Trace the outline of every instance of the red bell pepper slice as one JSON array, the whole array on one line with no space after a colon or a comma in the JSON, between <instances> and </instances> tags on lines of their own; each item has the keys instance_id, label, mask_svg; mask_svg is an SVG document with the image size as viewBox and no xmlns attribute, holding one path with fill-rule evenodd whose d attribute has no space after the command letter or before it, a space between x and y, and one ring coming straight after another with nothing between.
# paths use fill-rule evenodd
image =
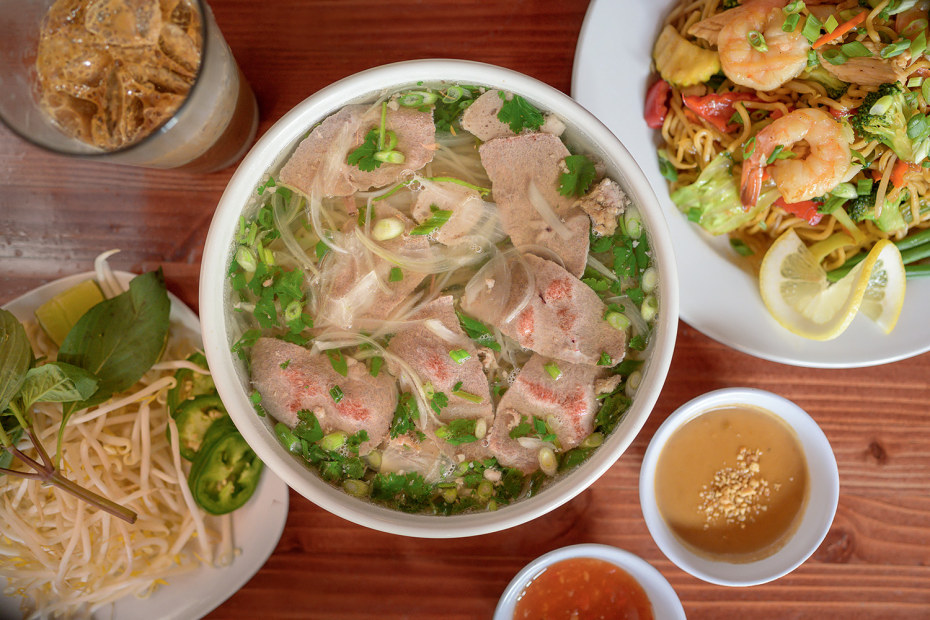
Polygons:
<instances>
[{"instance_id":1,"label":"red bell pepper slice","mask_svg":"<svg viewBox=\"0 0 930 620\"><path fill-rule=\"evenodd\" d=\"M662 127L665 118L669 110L668 101L671 89L669 83L662 79L660 79L649 87L646 94L644 116L647 124L650 128L657 129Z\"/></svg>"},{"instance_id":2,"label":"red bell pepper slice","mask_svg":"<svg viewBox=\"0 0 930 620\"><path fill-rule=\"evenodd\" d=\"M730 132L740 126L736 123L729 123L735 111L733 105L737 101L759 101L755 95L743 92L728 92L719 94L710 94L702 96L683 96L683 102L686 107L711 124L722 132Z\"/></svg>"},{"instance_id":3,"label":"red bell pepper slice","mask_svg":"<svg viewBox=\"0 0 930 620\"><path fill-rule=\"evenodd\" d=\"M820 204L811 200L807 200L795 203L786 203L781 196L774 203L774 205L780 207L789 213L805 220L812 226L818 224L821 220L823 216L818 210Z\"/></svg>"}]
</instances>

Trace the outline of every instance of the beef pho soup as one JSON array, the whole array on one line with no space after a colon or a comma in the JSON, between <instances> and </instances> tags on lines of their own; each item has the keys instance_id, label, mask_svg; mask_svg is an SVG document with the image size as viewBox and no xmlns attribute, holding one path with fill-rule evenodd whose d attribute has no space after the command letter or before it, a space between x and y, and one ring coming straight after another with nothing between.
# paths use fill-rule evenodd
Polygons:
<instances>
[{"instance_id":1,"label":"beef pho soup","mask_svg":"<svg viewBox=\"0 0 930 620\"><path fill-rule=\"evenodd\" d=\"M565 124L517 94L473 85L446 83L416 86L335 111L314 127L261 183L239 225L229 272L230 303L235 318L233 350L247 363L256 413L274 418L277 437L290 452L327 481L354 496L406 512L445 514L493 510L537 493L597 450L629 409L651 347L651 331L661 307L648 239L636 208L596 157L563 139Z\"/></svg>"}]
</instances>

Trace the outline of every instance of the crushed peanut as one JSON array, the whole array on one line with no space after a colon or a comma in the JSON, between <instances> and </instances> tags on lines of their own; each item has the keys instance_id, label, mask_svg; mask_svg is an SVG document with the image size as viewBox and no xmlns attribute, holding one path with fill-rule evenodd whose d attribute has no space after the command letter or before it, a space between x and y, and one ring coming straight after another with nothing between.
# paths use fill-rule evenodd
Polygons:
<instances>
[{"instance_id":1,"label":"crushed peanut","mask_svg":"<svg viewBox=\"0 0 930 620\"><path fill-rule=\"evenodd\" d=\"M701 502L698 509L705 517L704 530L709 529L713 523L722 521L728 525L739 525L741 529L754 521L756 516L767 510L767 500L779 485L770 485L767 480L759 476L762 451L741 447L737 455L735 467L723 467L715 473L711 484L703 486L699 495Z\"/></svg>"}]
</instances>

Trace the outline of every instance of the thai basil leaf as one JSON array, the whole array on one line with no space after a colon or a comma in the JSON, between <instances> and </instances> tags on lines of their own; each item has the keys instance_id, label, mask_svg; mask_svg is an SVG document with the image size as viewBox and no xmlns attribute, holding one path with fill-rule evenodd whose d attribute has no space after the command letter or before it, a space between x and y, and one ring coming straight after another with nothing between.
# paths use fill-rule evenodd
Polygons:
<instances>
[{"instance_id":1,"label":"thai basil leaf","mask_svg":"<svg viewBox=\"0 0 930 620\"><path fill-rule=\"evenodd\" d=\"M73 412L104 402L114 394L129 388L158 360L166 344L168 332L170 305L161 269L134 277L128 291L94 306L78 321L68 334L59 351L58 361L77 366L96 375L99 381L96 392L88 398L64 405L62 429Z\"/></svg>"},{"instance_id":2,"label":"thai basil leaf","mask_svg":"<svg viewBox=\"0 0 930 620\"><path fill-rule=\"evenodd\" d=\"M24 328L17 318L10 312L0 309L0 412L4 411L14 397L18 394L25 379L27 371L33 364L33 353Z\"/></svg>"},{"instance_id":3,"label":"thai basil leaf","mask_svg":"<svg viewBox=\"0 0 930 620\"><path fill-rule=\"evenodd\" d=\"M31 369L27 372L20 391L24 410L29 408L36 402L65 402L82 401L91 397L97 391L98 381L94 375L79 367L60 362L51 362Z\"/></svg>"}]
</instances>

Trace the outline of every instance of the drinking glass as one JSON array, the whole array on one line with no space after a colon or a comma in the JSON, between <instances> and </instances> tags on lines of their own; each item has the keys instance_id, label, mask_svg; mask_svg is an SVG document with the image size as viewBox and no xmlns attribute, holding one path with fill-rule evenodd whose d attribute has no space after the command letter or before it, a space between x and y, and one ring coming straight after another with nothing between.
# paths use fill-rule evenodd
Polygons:
<instances>
[{"instance_id":1,"label":"drinking glass","mask_svg":"<svg viewBox=\"0 0 930 620\"><path fill-rule=\"evenodd\" d=\"M191 65L193 83L184 95L175 95L181 105L133 143L101 147L73 136L41 106L37 75L37 53L43 21L56 0L1 1L0 9L0 99L0 118L12 131L33 144L59 154L152 168L175 168L196 172L212 172L233 164L246 153L255 136L258 123L258 109L254 95L217 26L210 8L201 0L175 0L168 19L162 19L159 8L172 0L64 0L68 18L85 19L96 35L108 34L105 45L95 38L95 47L84 55L84 50L65 42L59 48L67 65L83 82L58 89L55 100L63 105L65 118L82 118L74 123L87 129L91 110L104 110L109 99L127 101L125 111L104 114L95 126L98 137L113 117L148 118L143 100L157 102L164 91L164 83L178 76L157 62L166 54L133 52L127 61L125 50L146 34L150 43L170 52L174 21L183 19L195 33L199 22L201 47L199 65ZM110 80L103 103L82 98L86 81L99 91L100 80ZM124 86L127 75L142 82L147 96L129 99L143 90ZM154 10L161 34L144 30ZM182 42L190 46L192 38Z\"/></svg>"}]
</instances>

